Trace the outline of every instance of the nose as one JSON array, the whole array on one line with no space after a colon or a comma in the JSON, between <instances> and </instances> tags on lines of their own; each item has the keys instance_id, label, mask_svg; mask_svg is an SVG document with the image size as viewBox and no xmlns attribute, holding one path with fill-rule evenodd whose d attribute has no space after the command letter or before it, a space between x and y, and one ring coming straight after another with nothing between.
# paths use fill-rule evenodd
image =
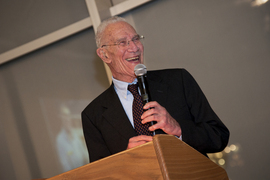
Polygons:
<instances>
[{"instance_id":1,"label":"nose","mask_svg":"<svg viewBox=\"0 0 270 180\"><path fill-rule=\"evenodd\" d=\"M135 52L139 50L138 43L137 45L134 41L130 40L129 42L128 40L128 50L130 51L134 51Z\"/></svg>"}]
</instances>

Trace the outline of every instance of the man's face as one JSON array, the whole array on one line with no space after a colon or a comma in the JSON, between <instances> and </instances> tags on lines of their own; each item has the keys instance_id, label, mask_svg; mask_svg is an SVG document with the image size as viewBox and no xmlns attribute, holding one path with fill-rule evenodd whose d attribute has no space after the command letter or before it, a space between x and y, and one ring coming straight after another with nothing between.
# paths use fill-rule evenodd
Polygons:
<instances>
[{"instance_id":1,"label":"man's face","mask_svg":"<svg viewBox=\"0 0 270 180\"><path fill-rule=\"evenodd\" d=\"M141 42L134 43L132 40L138 35L132 26L127 23L123 22L118 22L113 24L108 25L105 31L101 41L101 45L110 45L118 43L124 41L128 42L129 40L129 45L123 47L118 45L110 46L106 46L102 48L106 56L104 61L108 64L112 72L113 77L119 80L127 82L133 82L136 77L134 73L134 67L138 64L143 63L143 46Z\"/></svg>"}]
</instances>

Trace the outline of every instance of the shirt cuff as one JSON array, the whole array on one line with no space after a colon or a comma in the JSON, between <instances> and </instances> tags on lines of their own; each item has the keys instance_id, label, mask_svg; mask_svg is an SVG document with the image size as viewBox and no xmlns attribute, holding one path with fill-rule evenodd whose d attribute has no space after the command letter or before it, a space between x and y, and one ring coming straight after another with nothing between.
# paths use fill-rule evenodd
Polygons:
<instances>
[{"instance_id":1,"label":"shirt cuff","mask_svg":"<svg viewBox=\"0 0 270 180\"><path fill-rule=\"evenodd\" d=\"M181 140L182 140L182 135L179 137L175 135L175 137L176 137Z\"/></svg>"}]
</instances>

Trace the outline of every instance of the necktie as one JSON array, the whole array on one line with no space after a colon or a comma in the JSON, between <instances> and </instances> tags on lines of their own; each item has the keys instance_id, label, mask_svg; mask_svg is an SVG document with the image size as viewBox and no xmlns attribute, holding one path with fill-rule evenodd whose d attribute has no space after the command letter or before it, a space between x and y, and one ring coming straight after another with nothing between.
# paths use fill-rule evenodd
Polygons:
<instances>
[{"instance_id":1,"label":"necktie","mask_svg":"<svg viewBox=\"0 0 270 180\"><path fill-rule=\"evenodd\" d=\"M142 99L139 93L138 92L138 84L133 84L128 86L128 90L132 93L134 98L132 107L133 115L134 125L135 131L136 131L138 135L151 135L152 137L153 133L152 132L148 130L150 123L142 124L141 121L141 116L143 113L143 106Z\"/></svg>"}]
</instances>

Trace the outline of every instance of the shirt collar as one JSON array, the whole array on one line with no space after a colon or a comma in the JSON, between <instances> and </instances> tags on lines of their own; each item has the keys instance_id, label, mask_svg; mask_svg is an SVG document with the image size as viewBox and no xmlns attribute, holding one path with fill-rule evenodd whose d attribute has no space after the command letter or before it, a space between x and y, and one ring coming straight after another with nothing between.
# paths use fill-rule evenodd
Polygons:
<instances>
[{"instance_id":1,"label":"shirt collar","mask_svg":"<svg viewBox=\"0 0 270 180\"><path fill-rule=\"evenodd\" d=\"M127 89L128 85L132 84L136 84L137 83L137 79L136 79L131 83L129 83L115 79L116 78L112 77L112 80L114 84L114 87L118 94L126 98L127 94L130 93Z\"/></svg>"}]
</instances>

